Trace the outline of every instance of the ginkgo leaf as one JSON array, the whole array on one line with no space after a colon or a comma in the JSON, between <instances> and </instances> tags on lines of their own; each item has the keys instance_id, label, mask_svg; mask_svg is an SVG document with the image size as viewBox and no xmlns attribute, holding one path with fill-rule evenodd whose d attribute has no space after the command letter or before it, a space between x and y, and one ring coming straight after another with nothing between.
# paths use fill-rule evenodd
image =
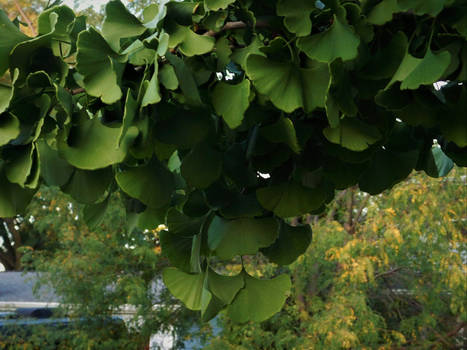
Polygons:
<instances>
[{"instance_id":1,"label":"ginkgo leaf","mask_svg":"<svg viewBox=\"0 0 467 350\"><path fill-rule=\"evenodd\" d=\"M390 188L407 177L416 165L419 154L418 150L414 150L406 152L396 152L382 149L374 154L367 168L362 174L359 180L359 186L361 190L373 195L380 193L385 190Z\"/></svg>"},{"instance_id":2,"label":"ginkgo leaf","mask_svg":"<svg viewBox=\"0 0 467 350\"><path fill-rule=\"evenodd\" d=\"M92 204L103 200L107 190L113 178L112 168L108 167L107 168L91 171L76 169L71 176L70 180L61 188L66 193L70 194L77 202L88 204Z\"/></svg>"},{"instance_id":3,"label":"ginkgo leaf","mask_svg":"<svg viewBox=\"0 0 467 350\"><path fill-rule=\"evenodd\" d=\"M220 275L210 268L209 267L208 274L208 284L210 292L218 298L225 304L230 304L237 294L240 289L244 287L245 283L242 274L231 276Z\"/></svg>"},{"instance_id":4,"label":"ginkgo leaf","mask_svg":"<svg viewBox=\"0 0 467 350\"><path fill-rule=\"evenodd\" d=\"M417 58L407 53L391 80L388 84L385 89L388 89L391 85L397 81L401 82L400 90L407 89L416 89L421 85L431 84L440 80L443 74L449 66L451 59L451 54L447 51L443 51L435 53L428 49L425 55L422 59Z\"/></svg>"},{"instance_id":5,"label":"ginkgo leaf","mask_svg":"<svg viewBox=\"0 0 467 350\"><path fill-rule=\"evenodd\" d=\"M242 69L246 70L246 66L247 60L250 55L258 55L266 57L266 55L259 49L265 46L257 36L254 36L250 44L246 47L237 49L232 52L231 57L232 61L240 65Z\"/></svg>"},{"instance_id":6,"label":"ginkgo leaf","mask_svg":"<svg viewBox=\"0 0 467 350\"><path fill-rule=\"evenodd\" d=\"M397 3L402 11L412 10L415 14L420 15L428 14L434 16L438 15L444 7L447 0L397 0Z\"/></svg>"},{"instance_id":7,"label":"ginkgo leaf","mask_svg":"<svg viewBox=\"0 0 467 350\"><path fill-rule=\"evenodd\" d=\"M0 36L0 77L3 76L9 65L9 57L10 53L15 46L19 43L31 39L21 32L18 27L13 24L9 19L6 13L0 8L0 25L2 33ZM1 99L0 101L0 107L1 105Z\"/></svg>"},{"instance_id":8,"label":"ginkgo leaf","mask_svg":"<svg viewBox=\"0 0 467 350\"><path fill-rule=\"evenodd\" d=\"M45 140L40 139L35 143L39 153L39 157L41 165L41 175L47 185L52 186L62 186L66 184L70 178L73 172L73 167L68 164L64 159L60 157L57 150L53 149L47 144Z\"/></svg>"},{"instance_id":9,"label":"ginkgo leaf","mask_svg":"<svg viewBox=\"0 0 467 350\"><path fill-rule=\"evenodd\" d=\"M355 34L352 28L338 15L334 15L333 22L330 28L323 32L318 34L314 34L297 40L297 47L305 53L310 58L321 62L325 62L329 63L333 61L337 58L341 58L343 61L347 61L356 58L360 41L359 37Z\"/></svg>"},{"instance_id":10,"label":"ginkgo leaf","mask_svg":"<svg viewBox=\"0 0 467 350\"><path fill-rule=\"evenodd\" d=\"M204 0L204 3L207 9L209 10L216 11L227 8L228 6L229 5L235 2L235 0Z\"/></svg>"},{"instance_id":11,"label":"ginkgo leaf","mask_svg":"<svg viewBox=\"0 0 467 350\"><path fill-rule=\"evenodd\" d=\"M284 274L269 280L261 280L253 277L243 272L245 287L239 291L233 302L227 308L227 315L235 322L242 323L250 321L257 322L263 321L280 311L289 293L291 286L290 276Z\"/></svg>"},{"instance_id":12,"label":"ginkgo leaf","mask_svg":"<svg viewBox=\"0 0 467 350\"><path fill-rule=\"evenodd\" d=\"M178 47L179 50L185 55L189 57L191 56L200 55L210 52L214 47L215 43L215 39L213 37L201 35L197 34L187 27L178 24L173 21L166 29L169 36L169 47L172 48Z\"/></svg>"},{"instance_id":13,"label":"ginkgo leaf","mask_svg":"<svg viewBox=\"0 0 467 350\"><path fill-rule=\"evenodd\" d=\"M105 9L105 16L102 28L102 34L111 48L116 52L120 52L120 40L123 38L127 38L140 35L146 31L146 27L132 14L127 9L120 0L112 0L107 3Z\"/></svg>"},{"instance_id":14,"label":"ginkgo leaf","mask_svg":"<svg viewBox=\"0 0 467 350\"><path fill-rule=\"evenodd\" d=\"M34 194L35 190L27 189L23 188L17 184L13 184L8 181L4 174L4 170L5 166L3 162L0 161L0 189L1 187L0 196L0 217L6 218L15 216L19 213L22 213L23 211L29 203Z\"/></svg>"},{"instance_id":15,"label":"ginkgo leaf","mask_svg":"<svg viewBox=\"0 0 467 350\"><path fill-rule=\"evenodd\" d=\"M368 21L373 24L378 25L382 25L387 22L391 21L393 14L402 11L398 4L398 0L386 0L382 1L372 8L367 17Z\"/></svg>"},{"instance_id":16,"label":"ginkgo leaf","mask_svg":"<svg viewBox=\"0 0 467 350\"><path fill-rule=\"evenodd\" d=\"M232 130L241 125L245 113L249 105L250 87L250 80L244 79L241 83L234 85L223 82L219 82L215 87L212 94L212 99L213 105L217 114L222 116L224 120Z\"/></svg>"},{"instance_id":17,"label":"ginkgo leaf","mask_svg":"<svg viewBox=\"0 0 467 350\"><path fill-rule=\"evenodd\" d=\"M293 262L302 254L307 250L312 238L312 231L310 225L300 226L290 226L285 223L281 223L278 237L274 244L261 250L263 254L267 256L269 260L280 265L287 265Z\"/></svg>"},{"instance_id":18,"label":"ginkgo leaf","mask_svg":"<svg viewBox=\"0 0 467 350\"><path fill-rule=\"evenodd\" d=\"M179 84L175 71L172 65L170 64L164 64L160 70L159 71L159 79L162 84L166 89L171 90L175 90L178 88Z\"/></svg>"},{"instance_id":19,"label":"ginkgo leaf","mask_svg":"<svg viewBox=\"0 0 467 350\"><path fill-rule=\"evenodd\" d=\"M144 82L144 93L143 98L141 103L141 107L145 107L152 104L155 104L161 101L161 97L159 89L158 66L157 56L155 55L153 63L154 71L152 76L150 80Z\"/></svg>"},{"instance_id":20,"label":"ginkgo leaf","mask_svg":"<svg viewBox=\"0 0 467 350\"><path fill-rule=\"evenodd\" d=\"M79 73L83 75L83 81L86 91L89 95L101 98L103 102L109 104L113 103L121 98L122 92L117 82L117 75L115 67L115 60L119 57L111 48L100 34L92 27L87 30L79 34L77 43L78 49L76 58L77 62L76 67Z\"/></svg>"},{"instance_id":21,"label":"ginkgo leaf","mask_svg":"<svg viewBox=\"0 0 467 350\"><path fill-rule=\"evenodd\" d=\"M6 144L17 137L20 133L20 123L17 117L10 113L5 113L7 114L0 115L0 147ZM1 89L0 93L1 94Z\"/></svg>"},{"instance_id":22,"label":"ginkgo leaf","mask_svg":"<svg viewBox=\"0 0 467 350\"><path fill-rule=\"evenodd\" d=\"M174 183L173 174L161 164L154 160L147 165L134 168L130 168L116 174L116 180L121 189L130 196L139 200L143 203L152 208L159 208L169 203L172 192L174 188Z\"/></svg>"},{"instance_id":23,"label":"ginkgo leaf","mask_svg":"<svg viewBox=\"0 0 467 350\"><path fill-rule=\"evenodd\" d=\"M232 220L226 220L216 215L212 221L208 230L208 244L210 249L215 252L218 257L222 259L229 259L237 255L256 254L260 248L269 246L277 238L278 232L278 226L276 221L271 218L253 219L255 218L244 218Z\"/></svg>"},{"instance_id":24,"label":"ginkgo leaf","mask_svg":"<svg viewBox=\"0 0 467 350\"><path fill-rule=\"evenodd\" d=\"M445 176L450 172L454 166L453 162L443 151L440 146L433 146L429 151L424 160L424 164L423 168L428 175L436 178Z\"/></svg>"},{"instance_id":25,"label":"ginkgo leaf","mask_svg":"<svg viewBox=\"0 0 467 350\"><path fill-rule=\"evenodd\" d=\"M257 55L249 55L247 62L246 72L259 92L269 97L274 105L278 108L288 113L292 112L298 108L304 108L308 113L318 107L324 107L324 99L329 79L329 72L326 65L316 64L311 68L300 68L290 62L284 62L276 61Z\"/></svg>"},{"instance_id":26,"label":"ginkgo leaf","mask_svg":"<svg viewBox=\"0 0 467 350\"><path fill-rule=\"evenodd\" d=\"M312 11L316 9L314 2L312 1L305 2L301 0L279 0L277 4L276 11L278 15L284 17L284 24L287 29L292 33L294 33L298 36L305 36L310 34L311 30L312 24L310 16Z\"/></svg>"},{"instance_id":27,"label":"ginkgo leaf","mask_svg":"<svg viewBox=\"0 0 467 350\"><path fill-rule=\"evenodd\" d=\"M84 120L78 125L71 129L66 140L65 131L61 134L58 144L58 150L62 157L66 159L69 163L78 168L91 170L105 167L123 161L127 154L127 150L138 134L136 127L131 127L126 134L124 139L119 144L119 140L121 132L120 128L104 126L96 115L93 119Z\"/></svg>"},{"instance_id":28,"label":"ginkgo leaf","mask_svg":"<svg viewBox=\"0 0 467 350\"><path fill-rule=\"evenodd\" d=\"M376 127L366 124L355 118L344 118L340 123L338 127L332 128L328 127L323 130L324 136L331 142L340 145L353 151L363 151L376 142L381 139L381 135L379 131Z\"/></svg>"},{"instance_id":29,"label":"ginkgo leaf","mask_svg":"<svg viewBox=\"0 0 467 350\"><path fill-rule=\"evenodd\" d=\"M186 307L192 310L201 310L202 306L203 293L209 293L204 287L205 274L192 274L186 273L175 268L165 268L162 273L164 283L172 294L173 295L184 303Z\"/></svg>"},{"instance_id":30,"label":"ginkgo leaf","mask_svg":"<svg viewBox=\"0 0 467 350\"><path fill-rule=\"evenodd\" d=\"M5 174L8 180L12 183L18 184L23 187L26 183L31 172L33 165L33 155L35 151L35 147L34 144L29 144L30 145L16 147L6 150L4 156L6 160Z\"/></svg>"},{"instance_id":31,"label":"ginkgo leaf","mask_svg":"<svg viewBox=\"0 0 467 350\"><path fill-rule=\"evenodd\" d=\"M264 208L274 212L278 217L286 218L305 214L317 209L323 204L327 197L327 193L323 187L312 189L305 187L295 183L281 183L283 184L274 185L258 189L256 193L259 202Z\"/></svg>"},{"instance_id":32,"label":"ginkgo leaf","mask_svg":"<svg viewBox=\"0 0 467 350\"><path fill-rule=\"evenodd\" d=\"M269 141L273 143L283 143L289 146L291 150L296 153L300 153L300 147L298 142L294 125L290 118L281 117L273 124L264 126L260 130L260 135L264 137Z\"/></svg>"},{"instance_id":33,"label":"ginkgo leaf","mask_svg":"<svg viewBox=\"0 0 467 350\"><path fill-rule=\"evenodd\" d=\"M200 145L195 147L187 156L183 158L182 163L180 168L182 176L183 176L189 185L201 189L206 188L214 182L220 177L222 170L222 153L212 148L205 144Z\"/></svg>"}]
</instances>

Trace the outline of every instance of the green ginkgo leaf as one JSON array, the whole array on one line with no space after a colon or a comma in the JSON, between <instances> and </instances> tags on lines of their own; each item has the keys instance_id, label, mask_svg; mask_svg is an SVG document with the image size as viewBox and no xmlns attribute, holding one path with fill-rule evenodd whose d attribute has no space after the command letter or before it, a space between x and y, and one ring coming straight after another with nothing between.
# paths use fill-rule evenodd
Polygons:
<instances>
[{"instance_id":1,"label":"green ginkgo leaf","mask_svg":"<svg viewBox=\"0 0 467 350\"><path fill-rule=\"evenodd\" d=\"M174 22L171 22L166 29L169 36L169 48L173 48L177 47L184 55L189 57L192 56L205 54L209 52L214 48L215 44L215 40L213 37L201 35L195 33L189 28L185 26L180 25Z\"/></svg>"},{"instance_id":2,"label":"green ginkgo leaf","mask_svg":"<svg viewBox=\"0 0 467 350\"><path fill-rule=\"evenodd\" d=\"M83 75L83 83L87 93L92 96L100 97L104 103L110 104L115 102L121 98L122 92L117 82L117 75L115 66L118 56L99 33L92 27L87 30L79 34L77 43L78 49L76 58L77 62L76 67L79 73Z\"/></svg>"},{"instance_id":3,"label":"green ginkgo leaf","mask_svg":"<svg viewBox=\"0 0 467 350\"><path fill-rule=\"evenodd\" d=\"M355 118L345 118L340 121L339 126L334 128L328 127L323 130L324 136L331 142L342 146L353 151L363 151L376 142L381 139L381 135L379 131L376 127L366 124Z\"/></svg>"},{"instance_id":4,"label":"green ginkgo leaf","mask_svg":"<svg viewBox=\"0 0 467 350\"><path fill-rule=\"evenodd\" d=\"M318 34L314 34L297 40L297 47L305 53L310 58L317 61L329 63L340 57L343 61L347 61L357 57L360 40L353 30L345 21L342 16L334 15L333 22L330 28L323 32Z\"/></svg>"},{"instance_id":5,"label":"green ginkgo leaf","mask_svg":"<svg viewBox=\"0 0 467 350\"><path fill-rule=\"evenodd\" d=\"M176 145L183 149L185 148L189 148L199 143L204 139L205 139L209 132L211 127L211 119L200 111L189 112L183 110L178 114L169 116L167 119L160 122L156 131L156 137L164 143L169 144Z\"/></svg>"},{"instance_id":6,"label":"green ginkgo leaf","mask_svg":"<svg viewBox=\"0 0 467 350\"><path fill-rule=\"evenodd\" d=\"M278 239L271 246L261 250L263 254L267 256L270 261L280 265L287 265L293 262L307 250L312 238L312 231L310 225L302 226L296 226L294 227L282 222L280 227Z\"/></svg>"},{"instance_id":7,"label":"green ginkgo leaf","mask_svg":"<svg viewBox=\"0 0 467 350\"><path fill-rule=\"evenodd\" d=\"M276 9L277 15L284 17L284 24L287 29L298 36L306 36L310 34L311 30L312 24L310 16L312 11L316 9L315 5L313 1L291 0L279 0Z\"/></svg>"},{"instance_id":8,"label":"green ginkgo leaf","mask_svg":"<svg viewBox=\"0 0 467 350\"><path fill-rule=\"evenodd\" d=\"M385 89L388 89L391 85L397 81L401 82L400 90L408 89L415 90L421 85L427 85L439 81L448 67L451 61L451 54L447 51L443 51L435 53L428 49L425 55L422 59L417 58L407 53L391 80L388 84Z\"/></svg>"},{"instance_id":9,"label":"green ginkgo leaf","mask_svg":"<svg viewBox=\"0 0 467 350\"><path fill-rule=\"evenodd\" d=\"M0 26L2 34L0 36L0 77L3 76L9 65L9 57L10 53L15 46L19 43L31 39L21 32L18 27L13 24L9 19L6 13L0 8ZM0 107L2 104L1 99L0 101Z\"/></svg>"},{"instance_id":10,"label":"green ginkgo leaf","mask_svg":"<svg viewBox=\"0 0 467 350\"><path fill-rule=\"evenodd\" d=\"M166 286L171 293L173 295L184 303L186 307L192 310L202 310L203 297L206 298L206 293L210 294L208 290L204 288L205 274L192 274L186 273L175 268L165 268L162 273L163 280Z\"/></svg>"},{"instance_id":11,"label":"green ginkgo leaf","mask_svg":"<svg viewBox=\"0 0 467 350\"><path fill-rule=\"evenodd\" d=\"M263 321L280 311L289 293L291 286L290 276L284 274L269 280L261 280L253 277L243 272L245 287L239 291L233 302L227 308L227 315L235 322L242 323L250 321L257 322Z\"/></svg>"},{"instance_id":12,"label":"green ginkgo leaf","mask_svg":"<svg viewBox=\"0 0 467 350\"><path fill-rule=\"evenodd\" d=\"M45 140L40 139L35 143L39 153L39 157L41 165L41 175L47 185L52 186L62 186L66 184L70 178L73 172L73 167L68 164L64 159L60 157L57 150L53 149L47 144Z\"/></svg>"},{"instance_id":13,"label":"green ginkgo leaf","mask_svg":"<svg viewBox=\"0 0 467 350\"><path fill-rule=\"evenodd\" d=\"M112 0L107 3L105 9L105 16L102 28L102 34L111 48L116 52L120 52L120 40L123 38L127 38L140 35L145 32L146 28L134 15L130 13L120 0Z\"/></svg>"},{"instance_id":14,"label":"green ginkgo leaf","mask_svg":"<svg viewBox=\"0 0 467 350\"><path fill-rule=\"evenodd\" d=\"M225 304L230 304L237 294L240 289L244 287L244 282L242 274L231 276L227 276L218 274L213 270L209 267L208 274L208 284L210 292L218 298Z\"/></svg>"},{"instance_id":15,"label":"green ginkgo leaf","mask_svg":"<svg viewBox=\"0 0 467 350\"><path fill-rule=\"evenodd\" d=\"M70 32L71 26L75 19L75 15L69 7L65 6L54 6L47 9L40 14L37 23L37 28L40 35L51 34L52 40L50 44L53 51L56 56L60 56L67 57L72 48L72 44L70 42Z\"/></svg>"},{"instance_id":16,"label":"green ginkgo leaf","mask_svg":"<svg viewBox=\"0 0 467 350\"><path fill-rule=\"evenodd\" d=\"M329 79L329 73L327 65L316 64L311 68L300 68L290 62L284 62L276 61L257 55L250 55L247 60L246 72L256 88L260 93L268 96L273 104L278 108L288 113L290 113L298 108L303 108L309 113L317 107L324 107L324 100Z\"/></svg>"},{"instance_id":17,"label":"green ginkgo leaf","mask_svg":"<svg viewBox=\"0 0 467 350\"><path fill-rule=\"evenodd\" d=\"M13 184L7 180L4 171L5 166L3 162L0 162L0 189L1 187L0 196L0 217L4 218L16 216L18 213L22 213L31 200L33 196L35 191L33 190L23 188L17 184Z\"/></svg>"},{"instance_id":18,"label":"green ginkgo leaf","mask_svg":"<svg viewBox=\"0 0 467 350\"><path fill-rule=\"evenodd\" d=\"M259 202L264 208L273 212L280 217L285 218L302 215L313 211L321 207L328 195L324 187L313 189L308 188L295 183L281 183L283 184L274 185L258 189L256 193Z\"/></svg>"},{"instance_id":19,"label":"green ginkgo leaf","mask_svg":"<svg viewBox=\"0 0 467 350\"><path fill-rule=\"evenodd\" d=\"M218 257L222 259L230 259L237 255L252 255L257 253L259 249L271 245L277 237L278 233L278 223L272 218L263 218L259 219L249 218L244 218L233 220L226 220L216 215L212 221L208 230L208 244L210 249L215 252Z\"/></svg>"},{"instance_id":20,"label":"green ginkgo leaf","mask_svg":"<svg viewBox=\"0 0 467 350\"><path fill-rule=\"evenodd\" d=\"M442 10L447 0L397 0L397 3L401 10L405 11L412 10L414 14L421 15L428 14L432 16L437 16Z\"/></svg>"},{"instance_id":21,"label":"green ginkgo leaf","mask_svg":"<svg viewBox=\"0 0 467 350\"><path fill-rule=\"evenodd\" d=\"M393 14L402 11L398 4L398 0L384 0L379 3L374 7L372 8L367 17L368 22L377 25L382 25L387 22L391 21Z\"/></svg>"},{"instance_id":22,"label":"green ginkgo leaf","mask_svg":"<svg viewBox=\"0 0 467 350\"><path fill-rule=\"evenodd\" d=\"M215 87L212 94L212 100L214 108L217 114L222 116L224 120L231 129L234 129L242 123L245 113L249 106L250 84L249 80L245 79L240 83L235 85L219 82Z\"/></svg>"},{"instance_id":23,"label":"green ginkgo leaf","mask_svg":"<svg viewBox=\"0 0 467 350\"><path fill-rule=\"evenodd\" d=\"M246 70L246 65L248 57L253 54L262 56L266 57L266 55L259 49L265 46L258 37L259 36L255 36L249 45L245 47L234 50L231 56L232 61L240 65L242 69Z\"/></svg>"},{"instance_id":24,"label":"green ginkgo leaf","mask_svg":"<svg viewBox=\"0 0 467 350\"><path fill-rule=\"evenodd\" d=\"M6 144L17 137L20 133L20 123L17 117L10 113L5 113L4 115L0 114L0 147ZM1 95L1 89L0 92Z\"/></svg>"},{"instance_id":25,"label":"green ginkgo leaf","mask_svg":"<svg viewBox=\"0 0 467 350\"><path fill-rule=\"evenodd\" d=\"M138 134L136 127L131 127L127 132L123 140L119 143L121 128L110 127L103 125L97 116L92 119L84 120L79 124L71 129L66 140L65 131L60 135L58 145L59 154L72 165L78 168L92 170L106 167L110 165L122 162L126 156L128 149Z\"/></svg>"},{"instance_id":26,"label":"green ginkgo leaf","mask_svg":"<svg viewBox=\"0 0 467 350\"><path fill-rule=\"evenodd\" d=\"M32 170L35 150L34 144L30 144L25 146L20 146L5 150L4 159L6 159L5 170L5 174L7 178L11 183L15 183L20 185L20 186L24 187Z\"/></svg>"},{"instance_id":27,"label":"green ginkgo leaf","mask_svg":"<svg viewBox=\"0 0 467 350\"><path fill-rule=\"evenodd\" d=\"M66 193L70 194L74 199L81 203L87 204L91 204L102 201L110 184L113 179L113 173L111 167L107 167L107 168L91 171L76 169L71 176L70 180L61 188Z\"/></svg>"},{"instance_id":28,"label":"green ginkgo leaf","mask_svg":"<svg viewBox=\"0 0 467 350\"><path fill-rule=\"evenodd\" d=\"M200 145L195 147L187 156L183 158L181 166L181 173L182 175L189 185L199 189L204 189L208 187L220 177L222 170L222 153L205 144Z\"/></svg>"},{"instance_id":29,"label":"green ginkgo leaf","mask_svg":"<svg viewBox=\"0 0 467 350\"><path fill-rule=\"evenodd\" d=\"M204 0L205 7L209 10L216 11L227 8L228 6L229 5L235 2L235 0Z\"/></svg>"},{"instance_id":30,"label":"green ginkgo leaf","mask_svg":"<svg viewBox=\"0 0 467 350\"><path fill-rule=\"evenodd\" d=\"M161 101L161 97L159 89L158 69L158 65L157 56L155 56L154 59L154 65L153 63L154 70L153 74L150 80L144 82L144 93L141 104L141 107L145 107L149 105L155 104Z\"/></svg>"},{"instance_id":31,"label":"green ginkgo leaf","mask_svg":"<svg viewBox=\"0 0 467 350\"><path fill-rule=\"evenodd\" d=\"M391 78L397 70L405 56L407 51L408 40L405 34L399 31L394 35L388 45L371 56L371 60L368 62L359 74L368 79L384 79Z\"/></svg>"},{"instance_id":32,"label":"green ginkgo leaf","mask_svg":"<svg viewBox=\"0 0 467 350\"><path fill-rule=\"evenodd\" d=\"M130 196L139 200L143 203L152 208L159 208L168 204L174 188L174 181L172 173L166 168L155 160L146 165L128 169L116 174L116 180L121 189Z\"/></svg>"},{"instance_id":33,"label":"green ginkgo leaf","mask_svg":"<svg viewBox=\"0 0 467 350\"><path fill-rule=\"evenodd\" d=\"M396 152L382 149L374 154L366 170L364 171L359 180L359 186L361 190L367 192L372 195L378 194L385 190L390 188L407 177L415 167L417 163L419 152L416 150L405 152Z\"/></svg>"},{"instance_id":34,"label":"green ginkgo leaf","mask_svg":"<svg viewBox=\"0 0 467 350\"><path fill-rule=\"evenodd\" d=\"M453 162L443 151L440 146L433 146L425 157L423 167L424 171L430 176L436 178L443 177L447 175L451 171L454 166Z\"/></svg>"},{"instance_id":35,"label":"green ginkgo leaf","mask_svg":"<svg viewBox=\"0 0 467 350\"><path fill-rule=\"evenodd\" d=\"M163 253L168 258L171 265L186 272L190 272L191 267L190 264L191 253L193 241L193 235L189 236L178 235L173 233L170 231L162 231L158 233Z\"/></svg>"},{"instance_id":36,"label":"green ginkgo leaf","mask_svg":"<svg viewBox=\"0 0 467 350\"><path fill-rule=\"evenodd\" d=\"M265 138L269 141L273 143L283 143L287 145L293 151L298 154L300 151L300 147L298 142L294 125L290 118L281 117L274 123L270 125L263 126L260 130L260 135Z\"/></svg>"},{"instance_id":37,"label":"green ginkgo leaf","mask_svg":"<svg viewBox=\"0 0 467 350\"><path fill-rule=\"evenodd\" d=\"M166 89L171 90L175 90L178 88L179 84L174 68L171 64L164 64L160 70L159 71L159 79L162 84Z\"/></svg>"}]
</instances>

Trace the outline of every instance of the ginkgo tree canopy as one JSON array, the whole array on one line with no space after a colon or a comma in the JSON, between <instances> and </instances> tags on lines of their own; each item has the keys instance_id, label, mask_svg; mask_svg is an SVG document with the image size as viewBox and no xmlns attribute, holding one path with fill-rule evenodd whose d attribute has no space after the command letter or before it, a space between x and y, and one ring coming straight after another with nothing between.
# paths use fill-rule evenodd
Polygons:
<instances>
[{"instance_id":1,"label":"ginkgo tree canopy","mask_svg":"<svg viewBox=\"0 0 467 350\"><path fill-rule=\"evenodd\" d=\"M0 10L0 160L0 217L12 217L22 212L41 183L59 187L87 206L86 211L95 224L105 211L108 196L120 190L125 198L129 225L143 229L166 223L168 230L160 235L163 250L173 266L162 274L168 289L191 309L200 310L203 318L208 320L224 309L237 322L262 321L281 309L292 283L285 274L267 281L250 275L244 270L236 276L223 275L212 263L260 252L277 264L290 264L306 249L311 239L310 227L290 227L288 218L307 213L320 213L333 198L335 191L356 185L374 195L405 179L412 170L422 170L432 177L445 176L455 164L467 166L467 3L462 0L323 0L319 1L259 0L220 0L155 2L144 10L140 18L131 14L119 0L109 1L101 28L87 27L85 19L63 5L46 9L38 19L38 37L28 37Z\"/></svg>"}]
</instances>

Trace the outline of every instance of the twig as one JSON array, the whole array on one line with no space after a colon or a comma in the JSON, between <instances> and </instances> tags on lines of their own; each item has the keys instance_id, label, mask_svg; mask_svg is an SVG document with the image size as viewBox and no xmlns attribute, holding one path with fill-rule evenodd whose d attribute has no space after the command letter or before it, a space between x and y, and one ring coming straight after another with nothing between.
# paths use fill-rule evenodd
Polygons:
<instances>
[{"instance_id":1,"label":"twig","mask_svg":"<svg viewBox=\"0 0 467 350\"><path fill-rule=\"evenodd\" d=\"M221 30L216 32L217 31L209 30L202 35L214 37L218 34L224 31L230 30L241 29L248 27L248 26L245 22L241 21L235 21L233 22L228 22L223 26ZM268 27L270 24L266 21L257 21L255 27Z\"/></svg>"},{"instance_id":2,"label":"twig","mask_svg":"<svg viewBox=\"0 0 467 350\"><path fill-rule=\"evenodd\" d=\"M376 278L383 277L394 273L399 271L403 268L402 267L398 267L384 272L378 273L373 276Z\"/></svg>"},{"instance_id":3,"label":"twig","mask_svg":"<svg viewBox=\"0 0 467 350\"><path fill-rule=\"evenodd\" d=\"M75 88L77 89L69 90L69 92L73 95L75 95L85 92L85 89L83 88Z\"/></svg>"},{"instance_id":4,"label":"twig","mask_svg":"<svg viewBox=\"0 0 467 350\"><path fill-rule=\"evenodd\" d=\"M34 36L37 36L37 32L30 19L25 13L22 9L17 0L14 0L15 5L21 16L27 24L31 31Z\"/></svg>"}]
</instances>

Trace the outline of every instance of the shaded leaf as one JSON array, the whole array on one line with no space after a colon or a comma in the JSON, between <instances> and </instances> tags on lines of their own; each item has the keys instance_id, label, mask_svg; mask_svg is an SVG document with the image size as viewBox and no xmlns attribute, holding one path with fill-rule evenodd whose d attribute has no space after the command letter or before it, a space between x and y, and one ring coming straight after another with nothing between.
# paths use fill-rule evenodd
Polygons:
<instances>
[{"instance_id":1,"label":"shaded leaf","mask_svg":"<svg viewBox=\"0 0 467 350\"><path fill-rule=\"evenodd\" d=\"M288 265L295 261L295 260L307 250L312 238L312 231L310 225L302 226L296 226L294 227L282 222L280 226L279 236L272 246L270 246L261 250L263 254L267 256L269 260L280 265Z\"/></svg>"},{"instance_id":2,"label":"shaded leaf","mask_svg":"<svg viewBox=\"0 0 467 350\"><path fill-rule=\"evenodd\" d=\"M215 87L212 94L212 100L214 108L217 114L222 116L224 120L232 130L241 125L245 112L249 106L250 82L245 78L241 83L234 85L223 82L219 82Z\"/></svg>"},{"instance_id":3,"label":"shaded leaf","mask_svg":"<svg viewBox=\"0 0 467 350\"><path fill-rule=\"evenodd\" d=\"M215 252L220 259L229 259L237 255L252 255L257 253L259 248L266 247L273 243L278 234L278 226L276 221L272 218L253 219L249 218L244 218L233 220L226 220L216 215L212 221L208 230L208 244L210 249Z\"/></svg>"},{"instance_id":4,"label":"shaded leaf","mask_svg":"<svg viewBox=\"0 0 467 350\"><path fill-rule=\"evenodd\" d=\"M322 205L327 197L327 193L323 186L316 189L307 188L295 183L281 183L283 184L274 185L258 189L256 193L259 202L264 208L273 212L278 216L284 218L302 215L317 209Z\"/></svg>"},{"instance_id":5,"label":"shaded leaf","mask_svg":"<svg viewBox=\"0 0 467 350\"><path fill-rule=\"evenodd\" d=\"M209 186L219 178L222 172L222 154L205 144L200 145L195 147L187 156L183 158L181 166L181 173L189 185L201 189L207 188Z\"/></svg>"},{"instance_id":6,"label":"shaded leaf","mask_svg":"<svg viewBox=\"0 0 467 350\"><path fill-rule=\"evenodd\" d=\"M274 61L258 55L250 55L247 62L246 73L252 81L256 89L262 94L268 96L276 107L288 113L302 107L308 112L312 111L317 107L324 107L324 100L329 79L329 73L326 65L316 64L311 68L300 68L290 62L284 62Z\"/></svg>"},{"instance_id":7,"label":"shaded leaf","mask_svg":"<svg viewBox=\"0 0 467 350\"><path fill-rule=\"evenodd\" d=\"M284 24L287 29L298 36L308 36L311 32L312 23L310 17L312 11L316 9L314 2L312 1L303 2L302 0L279 0L276 9L277 15L284 17Z\"/></svg>"},{"instance_id":8,"label":"shaded leaf","mask_svg":"<svg viewBox=\"0 0 467 350\"><path fill-rule=\"evenodd\" d=\"M333 23L330 28L323 32L302 38L297 39L297 47L305 53L310 58L321 62L325 62L329 63L333 61L337 58L340 58L344 61L348 61L357 57L360 40L349 25L342 18L342 16L334 15Z\"/></svg>"},{"instance_id":9,"label":"shaded leaf","mask_svg":"<svg viewBox=\"0 0 467 350\"><path fill-rule=\"evenodd\" d=\"M327 127L323 131L324 136L331 142L342 146L353 151L363 151L376 142L381 139L381 135L379 131L376 127L366 124L355 118L344 118L338 127L334 128Z\"/></svg>"},{"instance_id":10,"label":"shaded leaf","mask_svg":"<svg viewBox=\"0 0 467 350\"><path fill-rule=\"evenodd\" d=\"M105 16L102 28L102 33L108 44L115 52L119 52L120 48L120 40L123 38L127 38L140 35L145 32L146 29L140 21L134 15L130 13L120 0L112 0L107 3L105 9Z\"/></svg>"},{"instance_id":11,"label":"shaded leaf","mask_svg":"<svg viewBox=\"0 0 467 350\"><path fill-rule=\"evenodd\" d=\"M111 48L100 34L92 27L85 31L79 33L77 45L78 49L76 59L77 63L76 67L79 73L83 75L83 81L86 91L89 95L101 98L104 103L110 104L115 102L121 98L122 92L117 82L117 75L115 65L115 60L119 57Z\"/></svg>"},{"instance_id":12,"label":"shaded leaf","mask_svg":"<svg viewBox=\"0 0 467 350\"><path fill-rule=\"evenodd\" d=\"M291 286L291 282L289 276L284 274L269 280L262 280L252 277L243 271L245 287L241 289L232 303L227 307L227 315L235 322L242 323L250 321L257 322L263 321L280 311L289 293Z\"/></svg>"},{"instance_id":13,"label":"shaded leaf","mask_svg":"<svg viewBox=\"0 0 467 350\"><path fill-rule=\"evenodd\" d=\"M134 168L129 168L116 174L116 180L121 189L130 196L139 200L143 203L152 208L160 208L168 204L175 186L173 176L171 172L161 164L154 160L151 161L151 162L143 166L139 166Z\"/></svg>"},{"instance_id":14,"label":"shaded leaf","mask_svg":"<svg viewBox=\"0 0 467 350\"><path fill-rule=\"evenodd\" d=\"M388 84L385 89L388 89L394 82L399 81L401 82L400 90L407 89L416 89L421 85L431 84L438 81L450 64L451 58L451 54L447 51L442 51L438 53L434 53L428 49L423 59L419 59L407 53L396 72Z\"/></svg>"}]
</instances>

